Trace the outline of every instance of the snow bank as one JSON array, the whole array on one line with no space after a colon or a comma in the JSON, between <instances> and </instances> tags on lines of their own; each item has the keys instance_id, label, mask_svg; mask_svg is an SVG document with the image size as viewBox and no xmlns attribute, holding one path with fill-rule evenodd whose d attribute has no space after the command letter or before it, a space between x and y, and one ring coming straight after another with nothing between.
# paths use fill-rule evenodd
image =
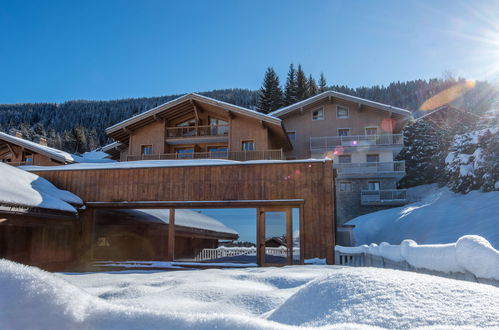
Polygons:
<instances>
[{"instance_id":1,"label":"snow bank","mask_svg":"<svg viewBox=\"0 0 499 330\"><path fill-rule=\"evenodd\" d=\"M418 245L414 240L405 240L399 245L391 245L387 243L382 243L378 246L375 244L352 247L335 246L337 252L348 254L356 254L363 253L382 257L396 262L405 261L410 265L416 268L451 273L455 272L458 273L468 272L480 278L499 280L499 251L493 248L488 241L482 237L474 235L467 235L458 239L456 243L423 245Z\"/></svg>"},{"instance_id":2,"label":"snow bank","mask_svg":"<svg viewBox=\"0 0 499 330\"><path fill-rule=\"evenodd\" d=\"M489 241L494 248L499 248L499 232L498 228L499 210L498 204L499 200L499 191L483 193L478 191L473 191L465 195L453 193L446 188L436 189L434 185L428 185L408 189L418 191L415 195L424 196L421 201L395 208L370 213L356 218L347 223L355 226L353 231L356 244L360 245L365 244L387 242L391 244L399 244L406 239L411 239L421 244L440 244L456 242L460 237L467 235L479 235ZM426 193L421 193L426 189Z\"/></svg>"},{"instance_id":3,"label":"snow bank","mask_svg":"<svg viewBox=\"0 0 499 330\"><path fill-rule=\"evenodd\" d=\"M75 208L69 204L78 205L84 204L81 199L75 195L67 191L61 190L57 188L47 180L36 175L0 162L0 205L25 207L30 208L34 207L73 212L77 212Z\"/></svg>"}]
</instances>

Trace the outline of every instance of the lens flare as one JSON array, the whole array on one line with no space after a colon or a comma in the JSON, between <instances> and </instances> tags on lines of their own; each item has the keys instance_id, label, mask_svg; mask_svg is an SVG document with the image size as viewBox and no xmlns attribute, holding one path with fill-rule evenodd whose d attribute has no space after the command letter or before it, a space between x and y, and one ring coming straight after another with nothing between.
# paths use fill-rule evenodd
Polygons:
<instances>
[{"instance_id":1,"label":"lens flare","mask_svg":"<svg viewBox=\"0 0 499 330\"><path fill-rule=\"evenodd\" d=\"M459 83L444 90L433 96L427 100L420 106L419 110L423 111L427 111L432 110L449 103L460 97L466 93L466 92L475 87L476 81L468 80L462 83Z\"/></svg>"}]
</instances>

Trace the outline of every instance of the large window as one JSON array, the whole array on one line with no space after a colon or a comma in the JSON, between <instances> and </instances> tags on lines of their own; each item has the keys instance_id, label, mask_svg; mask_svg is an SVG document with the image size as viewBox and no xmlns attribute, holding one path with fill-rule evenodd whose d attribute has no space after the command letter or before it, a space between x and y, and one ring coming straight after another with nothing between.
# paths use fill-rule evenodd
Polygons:
<instances>
[{"instance_id":1,"label":"large window","mask_svg":"<svg viewBox=\"0 0 499 330\"><path fill-rule=\"evenodd\" d=\"M380 190L380 181L369 181L368 184L368 190L372 191L376 191Z\"/></svg>"},{"instance_id":2,"label":"large window","mask_svg":"<svg viewBox=\"0 0 499 330\"><path fill-rule=\"evenodd\" d=\"M379 162L379 154L367 154L366 157L366 162L377 162L375 163Z\"/></svg>"},{"instance_id":3,"label":"large window","mask_svg":"<svg viewBox=\"0 0 499 330\"><path fill-rule=\"evenodd\" d=\"M255 149L255 142L252 140L243 140L242 143L242 150L245 151L254 151Z\"/></svg>"},{"instance_id":4,"label":"large window","mask_svg":"<svg viewBox=\"0 0 499 330\"><path fill-rule=\"evenodd\" d=\"M212 135L227 135L228 133L228 122L224 120L219 119L210 117L209 119L211 136Z\"/></svg>"},{"instance_id":5,"label":"large window","mask_svg":"<svg viewBox=\"0 0 499 330\"><path fill-rule=\"evenodd\" d=\"M373 127L374 128L366 128L365 131L366 131L366 135L377 135L377 128Z\"/></svg>"},{"instance_id":6,"label":"large window","mask_svg":"<svg viewBox=\"0 0 499 330\"><path fill-rule=\"evenodd\" d=\"M197 135L196 134L196 123L194 119L191 119L180 123L175 126L179 128L180 129L175 130L173 134L174 137L193 136Z\"/></svg>"},{"instance_id":7,"label":"large window","mask_svg":"<svg viewBox=\"0 0 499 330\"><path fill-rule=\"evenodd\" d=\"M350 182L340 182L340 192L352 192L352 183Z\"/></svg>"},{"instance_id":8,"label":"large window","mask_svg":"<svg viewBox=\"0 0 499 330\"><path fill-rule=\"evenodd\" d=\"M321 108L312 111L312 120L323 120L324 118L324 112L323 108Z\"/></svg>"},{"instance_id":9,"label":"large window","mask_svg":"<svg viewBox=\"0 0 499 330\"><path fill-rule=\"evenodd\" d=\"M142 145L141 148L141 154L144 155L151 155L153 153L153 149L152 145Z\"/></svg>"},{"instance_id":10,"label":"large window","mask_svg":"<svg viewBox=\"0 0 499 330\"><path fill-rule=\"evenodd\" d=\"M338 119L342 119L349 118L349 109L346 107L338 105L336 110L337 112L337 117Z\"/></svg>"},{"instance_id":11,"label":"large window","mask_svg":"<svg viewBox=\"0 0 499 330\"><path fill-rule=\"evenodd\" d=\"M350 129L346 129L345 128L341 129L338 129L338 135L341 136L349 136L350 134Z\"/></svg>"},{"instance_id":12,"label":"large window","mask_svg":"<svg viewBox=\"0 0 499 330\"><path fill-rule=\"evenodd\" d=\"M351 163L351 155L341 155L339 156L338 157L339 163Z\"/></svg>"},{"instance_id":13,"label":"large window","mask_svg":"<svg viewBox=\"0 0 499 330\"><path fill-rule=\"evenodd\" d=\"M191 159L193 158L194 150L193 148L177 148L175 151L178 159Z\"/></svg>"},{"instance_id":14,"label":"large window","mask_svg":"<svg viewBox=\"0 0 499 330\"><path fill-rule=\"evenodd\" d=\"M224 146L218 146L214 147L208 147L208 151L210 152L210 158L219 158L226 159L228 155L227 150L228 152L228 148Z\"/></svg>"}]
</instances>

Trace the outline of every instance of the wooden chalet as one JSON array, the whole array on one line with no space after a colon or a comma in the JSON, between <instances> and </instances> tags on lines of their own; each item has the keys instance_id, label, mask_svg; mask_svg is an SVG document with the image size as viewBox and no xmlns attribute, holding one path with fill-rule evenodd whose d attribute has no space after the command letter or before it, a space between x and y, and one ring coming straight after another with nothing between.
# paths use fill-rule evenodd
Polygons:
<instances>
[{"instance_id":1,"label":"wooden chalet","mask_svg":"<svg viewBox=\"0 0 499 330\"><path fill-rule=\"evenodd\" d=\"M72 155L68 153L54 148L48 147L45 139L40 139L39 144L22 138L22 134L18 133L15 136L0 132L0 162L7 163L14 166L27 165L52 166L74 163L75 161Z\"/></svg>"}]
</instances>

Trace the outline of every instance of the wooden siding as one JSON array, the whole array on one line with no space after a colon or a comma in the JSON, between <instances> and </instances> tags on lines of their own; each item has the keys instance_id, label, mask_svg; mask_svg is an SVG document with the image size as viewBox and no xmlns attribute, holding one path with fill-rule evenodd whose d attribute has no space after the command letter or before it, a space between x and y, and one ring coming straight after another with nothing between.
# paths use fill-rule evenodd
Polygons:
<instances>
[{"instance_id":1,"label":"wooden siding","mask_svg":"<svg viewBox=\"0 0 499 330\"><path fill-rule=\"evenodd\" d=\"M325 257L331 262L334 243L334 211L333 168L331 161L317 162L304 161L267 164L246 164L210 166L166 167L123 169L73 170L53 171L49 170L34 172L50 181L61 189L69 190L79 196L86 202L153 201L189 201L280 200L303 199L301 239L304 250L304 258Z\"/></svg>"}]
</instances>

